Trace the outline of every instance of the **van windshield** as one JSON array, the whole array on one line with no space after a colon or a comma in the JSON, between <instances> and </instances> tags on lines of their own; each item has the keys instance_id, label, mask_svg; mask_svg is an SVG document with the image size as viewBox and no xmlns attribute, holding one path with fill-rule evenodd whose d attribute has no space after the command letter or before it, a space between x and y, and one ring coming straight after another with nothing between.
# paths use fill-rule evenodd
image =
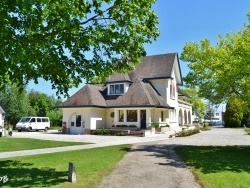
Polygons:
<instances>
[{"instance_id":1,"label":"van windshield","mask_svg":"<svg viewBox=\"0 0 250 188\"><path fill-rule=\"evenodd\" d=\"M20 118L22 119L18 122L24 122L22 123L29 122L31 118Z\"/></svg>"}]
</instances>

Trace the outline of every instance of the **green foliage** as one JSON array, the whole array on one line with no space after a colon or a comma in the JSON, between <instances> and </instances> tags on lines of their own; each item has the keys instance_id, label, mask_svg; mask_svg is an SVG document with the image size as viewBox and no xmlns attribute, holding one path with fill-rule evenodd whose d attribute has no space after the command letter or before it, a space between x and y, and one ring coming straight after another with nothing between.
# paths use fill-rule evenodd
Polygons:
<instances>
[{"instance_id":1,"label":"green foliage","mask_svg":"<svg viewBox=\"0 0 250 188\"><path fill-rule=\"evenodd\" d=\"M97 129L93 131L93 134L96 135L111 135L111 131L107 129Z\"/></svg>"},{"instance_id":2,"label":"green foliage","mask_svg":"<svg viewBox=\"0 0 250 188\"><path fill-rule=\"evenodd\" d=\"M115 72L125 72L133 69L135 64L139 62L140 58L146 55L144 44L149 43L156 39L159 35L158 25L158 18L155 12L150 8L156 0L142 0L138 1L122 0L106 0L84 1L80 0L46 1L37 0L29 1L12 1L8 2L4 0L0 1L1 27L0 29L1 63L5 65L0 68L0 79L3 84L8 76L12 83L26 84L32 79L36 84L41 77L47 81L51 81L53 89L57 89L57 94L63 94L67 93L68 89L79 85L85 77L87 82L94 80L99 81Z\"/></svg>"},{"instance_id":3,"label":"green foliage","mask_svg":"<svg viewBox=\"0 0 250 188\"><path fill-rule=\"evenodd\" d=\"M241 121L243 116L243 112L242 103L237 97L234 96L229 99L227 104L226 106L226 110L224 116L225 127L240 127L241 125Z\"/></svg>"},{"instance_id":4,"label":"green foliage","mask_svg":"<svg viewBox=\"0 0 250 188\"><path fill-rule=\"evenodd\" d=\"M250 177L249 168L250 158L248 157L250 152L250 148L245 146L241 147L235 146L181 146L176 148L176 152L181 158L190 168L201 185L201 187L218 188L236 188L242 187L246 188L249 187L250 181Z\"/></svg>"},{"instance_id":5,"label":"green foliage","mask_svg":"<svg viewBox=\"0 0 250 188\"><path fill-rule=\"evenodd\" d=\"M123 127L124 128L129 126L127 125L116 125L116 127Z\"/></svg>"},{"instance_id":6,"label":"green foliage","mask_svg":"<svg viewBox=\"0 0 250 188\"><path fill-rule=\"evenodd\" d=\"M188 96L190 97L190 101L192 105L192 110L195 114L195 115L201 119L203 118L206 113L206 105L203 101L202 98L199 97L199 93L198 93L197 89L193 88L192 89L190 88L186 88L182 90L184 91L184 93Z\"/></svg>"},{"instance_id":7,"label":"green foliage","mask_svg":"<svg viewBox=\"0 0 250 188\"><path fill-rule=\"evenodd\" d=\"M14 125L22 118L20 117L29 116L48 116L52 122L52 125L61 125L62 115L62 114L61 110L53 108L57 105L61 103L61 100L56 99L54 96L49 96L45 94L32 90L29 92L27 92L25 87L19 87L15 84L6 84L3 90L0 91L0 102L9 114L10 115L5 117L5 121L9 124Z\"/></svg>"},{"instance_id":8,"label":"green foliage","mask_svg":"<svg viewBox=\"0 0 250 188\"><path fill-rule=\"evenodd\" d=\"M113 135L118 136L125 136L128 135L124 132L117 132Z\"/></svg>"},{"instance_id":9,"label":"green foliage","mask_svg":"<svg viewBox=\"0 0 250 188\"><path fill-rule=\"evenodd\" d=\"M170 125L166 124L165 125L161 125L161 127L170 127Z\"/></svg>"},{"instance_id":10,"label":"green foliage","mask_svg":"<svg viewBox=\"0 0 250 188\"><path fill-rule=\"evenodd\" d=\"M19 87L15 84L6 84L4 89L0 90L0 102L8 113L10 115L5 117L5 121L9 124L14 125L19 121L21 117L29 115L33 110L29 103L29 100L27 96L27 93L24 87Z\"/></svg>"},{"instance_id":11,"label":"green foliage","mask_svg":"<svg viewBox=\"0 0 250 188\"><path fill-rule=\"evenodd\" d=\"M154 128L159 128L160 126L160 124L155 122L151 124L151 127Z\"/></svg>"},{"instance_id":12,"label":"green foliage","mask_svg":"<svg viewBox=\"0 0 250 188\"><path fill-rule=\"evenodd\" d=\"M240 32L228 34L223 37L219 35L216 45L213 47L208 39L204 39L197 43L191 42L186 44L183 48L183 52L180 57L181 60L189 63L190 71L184 80L188 87L199 87L199 96L208 100L214 104L220 104L221 102L225 102L234 94L240 97L243 101L247 101L249 104L250 92L250 79L249 75L250 71L250 28L248 22ZM250 13L248 13L248 17L250 18Z\"/></svg>"},{"instance_id":13,"label":"green foliage","mask_svg":"<svg viewBox=\"0 0 250 188\"><path fill-rule=\"evenodd\" d=\"M137 128L137 126L135 125L129 125L129 127L133 128Z\"/></svg>"},{"instance_id":14,"label":"green foliage","mask_svg":"<svg viewBox=\"0 0 250 188\"><path fill-rule=\"evenodd\" d=\"M193 128L195 129L191 129L183 130L175 134L176 137L183 137L188 136L199 133L200 131L200 129L198 128Z\"/></svg>"},{"instance_id":15,"label":"green foliage","mask_svg":"<svg viewBox=\"0 0 250 188\"><path fill-rule=\"evenodd\" d=\"M57 126L62 125L62 111L59 109L53 109L55 110L51 110L46 113L46 116L49 117L51 125L52 126Z\"/></svg>"}]
</instances>

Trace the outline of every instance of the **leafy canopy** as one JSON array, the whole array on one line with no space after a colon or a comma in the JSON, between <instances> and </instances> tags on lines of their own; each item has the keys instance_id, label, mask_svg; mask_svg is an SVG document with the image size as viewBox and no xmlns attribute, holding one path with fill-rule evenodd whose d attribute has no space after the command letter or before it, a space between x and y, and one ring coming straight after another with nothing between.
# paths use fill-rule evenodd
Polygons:
<instances>
[{"instance_id":1,"label":"leafy canopy","mask_svg":"<svg viewBox=\"0 0 250 188\"><path fill-rule=\"evenodd\" d=\"M199 90L199 95L210 101L214 104L218 104L226 101L233 95L237 95L241 100L246 101L250 96L249 89L250 91L250 32L249 23L239 31L240 32L228 34L225 37L219 36L217 44L213 47L208 39L201 40L200 43L187 43L184 47L180 59L189 63L190 71L184 80L188 87L197 87ZM250 20L250 13L247 14Z\"/></svg>"},{"instance_id":2,"label":"leafy canopy","mask_svg":"<svg viewBox=\"0 0 250 188\"><path fill-rule=\"evenodd\" d=\"M184 88L183 90L186 95L190 97L190 101L192 105L192 110L198 118L202 119L206 113L206 105L204 101L203 103L203 100L199 97L198 92L195 88Z\"/></svg>"},{"instance_id":3,"label":"leafy canopy","mask_svg":"<svg viewBox=\"0 0 250 188\"><path fill-rule=\"evenodd\" d=\"M1 66L0 73L0 83L4 83L8 79L20 85L26 84L31 80L38 84L38 78L42 78L47 81L51 81L53 89L57 89L57 94L66 94L69 88L80 84L82 79L90 80L97 76L101 78L107 77L114 72L125 72L131 70L141 57L146 55L143 45L150 42L158 37L159 33L157 26L158 20L157 14L150 9L155 0L88 0L84 1L80 0L59 0L55 1L49 0L20 0L16 1L4 0L0 0L1 25L0 30L0 62Z\"/></svg>"}]
</instances>

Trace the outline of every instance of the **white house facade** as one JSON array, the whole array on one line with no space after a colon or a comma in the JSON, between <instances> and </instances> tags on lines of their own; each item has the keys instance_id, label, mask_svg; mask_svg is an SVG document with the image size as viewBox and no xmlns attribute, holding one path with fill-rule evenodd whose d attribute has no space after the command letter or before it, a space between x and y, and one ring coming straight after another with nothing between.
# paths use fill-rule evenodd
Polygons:
<instances>
[{"instance_id":1,"label":"white house facade","mask_svg":"<svg viewBox=\"0 0 250 188\"><path fill-rule=\"evenodd\" d=\"M67 133L74 134L88 134L91 130L95 130L101 128L109 128L121 126L136 127L139 129L148 129L152 123L158 123L162 126L168 124L173 129L177 129L184 125L188 125L192 123L192 106L188 101L188 97L183 94L180 89L182 85L182 78L179 61L177 52L159 55L149 56L141 58L141 63L137 64L135 70L124 74L115 74L106 79L106 84L87 84L59 106L63 111L63 125L66 129Z\"/></svg>"}]
</instances>

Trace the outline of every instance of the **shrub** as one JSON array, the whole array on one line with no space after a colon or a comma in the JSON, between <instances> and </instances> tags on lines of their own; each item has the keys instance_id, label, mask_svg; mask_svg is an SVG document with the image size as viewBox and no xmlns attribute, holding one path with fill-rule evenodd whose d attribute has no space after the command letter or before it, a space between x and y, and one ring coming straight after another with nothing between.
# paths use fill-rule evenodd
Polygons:
<instances>
[{"instance_id":1,"label":"shrub","mask_svg":"<svg viewBox=\"0 0 250 188\"><path fill-rule=\"evenodd\" d=\"M189 136L195 134L196 134L200 132L199 128L193 128L195 129L190 129L181 131L175 134L177 135L174 136L179 137Z\"/></svg>"},{"instance_id":2,"label":"shrub","mask_svg":"<svg viewBox=\"0 0 250 188\"><path fill-rule=\"evenodd\" d=\"M110 135L111 133L111 131L107 129L98 129L94 131L93 134L98 135Z\"/></svg>"},{"instance_id":3,"label":"shrub","mask_svg":"<svg viewBox=\"0 0 250 188\"><path fill-rule=\"evenodd\" d=\"M159 128L159 125L161 124L157 123L152 123L151 127L154 128Z\"/></svg>"},{"instance_id":4,"label":"shrub","mask_svg":"<svg viewBox=\"0 0 250 188\"><path fill-rule=\"evenodd\" d=\"M116 125L116 127L128 127L128 125Z\"/></svg>"},{"instance_id":5,"label":"shrub","mask_svg":"<svg viewBox=\"0 0 250 188\"><path fill-rule=\"evenodd\" d=\"M117 136L126 136L126 133L122 132L118 132L113 135Z\"/></svg>"},{"instance_id":6,"label":"shrub","mask_svg":"<svg viewBox=\"0 0 250 188\"><path fill-rule=\"evenodd\" d=\"M239 127L241 126L241 122L243 115L242 106L242 102L236 97L234 96L229 99L227 104L226 107L225 116L224 114L225 127Z\"/></svg>"},{"instance_id":7,"label":"shrub","mask_svg":"<svg viewBox=\"0 0 250 188\"><path fill-rule=\"evenodd\" d=\"M129 125L129 127L133 128L137 128L137 126L135 125Z\"/></svg>"},{"instance_id":8,"label":"shrub","mask_svg":"<svg viewBox=\"0 0 250 188\"><path fill-rule=\"evenodd\" d=\"M160 127L170 127L170 125L166 124L167 125L163 125Z\"/></svg>"}]
</instances>

